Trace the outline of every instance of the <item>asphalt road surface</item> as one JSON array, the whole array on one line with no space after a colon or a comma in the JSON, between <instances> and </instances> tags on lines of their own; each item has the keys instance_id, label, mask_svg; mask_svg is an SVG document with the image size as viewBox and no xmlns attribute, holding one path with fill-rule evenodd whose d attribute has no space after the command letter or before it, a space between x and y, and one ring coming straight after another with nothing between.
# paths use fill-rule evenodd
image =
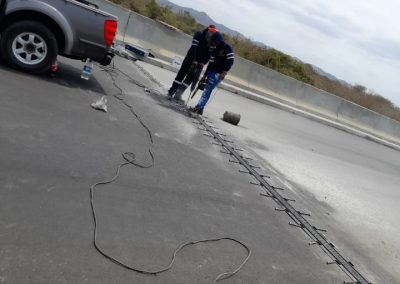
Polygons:
<instances>
[{"instance_id":1,"label":"asphalt road surface","mask_svg":"<svg viewBox=\"0 0 400 284\"><path fill-rule=\"evenodd\" d=\"M217 275L238 266L247 254L243 248L230 241L195 245L185 248L178 256L171 270L157 276L143 275L124 269L100 255L93 247L93 221L90 205L89 189L92 184L113 176L119 164L123 162L122 152L134 152L139 163L150 164L149 148L155 155L154 167L147 169L130 166L123 167L116 182L95 189L94 199L98 218L98 243L109 254L123 262L140 269L157 270L168 264L173 252L181 243L216 237L230 237L240 240L252 250L251 258L237 275L220 282L233 283L341 283L349 278L335 265L325 265L329 258L316 246L308 246L309 238L297 228L288 226L288 216L274 210L276 203L260 196L260 189L249 184L251 177L238 173L238 166L228 162L228 158L197 127L189 117L168 107L163 96L151 95L131 80L163 92L162 88L151 80L133 63L118 58L115 65L126 74L117 70L106 72L96 67L91 81L80 80L81 62L61 59L59 75L55 79L18 73L0 65L0 283L211 283ZM270 116L266 124L253 125L244 118L240 127L235 128L220 121L218 116L227 105L221 96L216 96L207 110L211 120L222 129L235 135L248 153L258 157L263 168L289 189L287 195L298 200L298 206L315 214L313 220L319 225L333 230L328 236L339 243L341 249L374 283L397 283L396 272L389 267L374 267L375 263L358 241L367 236L353 235L345 225L352 222L352 215L339 212L327 202L322 202L319 195L305 187L293 187L303 174L295 167L310 155L309 171L319 167L328 158L334 160L332 171L347 172L344 182L364 180L365 168L387 177L386 183L378 177L382 192L399 184L399 156L398 152L314 123L305 134L292 130L300 126L302 119L285 120L284 124L274 124L271 117L292 115L230 95L241 103L240 111L248 105ZM102 96L107 96L108 114L92 109L89 105ZM339 144L341 151L332 151L331 144L324 141L337 136L336 140L350 139L362 145ZM354 173L338 164L352 165L350 152L357 156L364 166ZM376 190L372 193L385 206L399 197L394 190L391 198ZM357 217L353 220L363 228L373 221ZM124 102L132 106L134 113L114 95L120 95L122 89ZM312 146L308 142L310 134L320 137ZM358 152L369 146L367 158ZM330 187L317 189L328 195ZM255 111L253 120L264 120ZM312 176L323 184L323 175ZM376 238L387 231L375 230ZM164 74L155 72L161 82ZM357 204L349 195L348 203ZM398 257L397 246L391 250ZM250 131L255 137L246 137ZM339 202L343 201L331 193ZM287 147L276 146L286 143ZM143 124L150 130L150 136Z\"/></svg>"}]
</instances>

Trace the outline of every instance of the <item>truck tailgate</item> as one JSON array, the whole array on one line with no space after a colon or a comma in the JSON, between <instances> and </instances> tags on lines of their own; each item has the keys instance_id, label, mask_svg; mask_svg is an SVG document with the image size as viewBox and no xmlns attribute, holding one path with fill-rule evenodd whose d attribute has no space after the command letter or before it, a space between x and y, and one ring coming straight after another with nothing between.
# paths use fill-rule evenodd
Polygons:
<instances>
[{"instance_id":1,"label":"truck tailgate","mask_svg":"<svg viewBox=\"0 0 400 284\"><path fill-rule=\"evenodd\" d=\"M78 54L88 53L89 49L91 52L91 56L95 59L104 56L104 52L108 49L105 42L104 35L104 26L106 20L111 20L118 21L117 17L108 13L98 9L96 5L90 3L86 4L84 3L89 1L64 0L66 1L60 1L60 10L65 12L65 14L74 30L74 34L76 35L73 53Z\"/></svg>"}]
</instances>

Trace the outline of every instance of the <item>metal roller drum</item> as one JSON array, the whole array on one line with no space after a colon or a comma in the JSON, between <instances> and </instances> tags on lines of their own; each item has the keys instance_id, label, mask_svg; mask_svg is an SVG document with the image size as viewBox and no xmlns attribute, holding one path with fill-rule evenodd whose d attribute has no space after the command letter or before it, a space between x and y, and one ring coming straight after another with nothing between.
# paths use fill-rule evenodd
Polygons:
<instances>
[{"instance_id":1,"label":"metal roller drum","mask_svg":"<svg viewBox=\"0 0 400 284\"><path fill-rule=\"evenodd\" d=\"M226 111L225 112L223 115L223 120L229 123L234 125L238 125L239 122L241 118L241 116L242 115L238 114L232 112Z\"/></svg>"}]
</instances>

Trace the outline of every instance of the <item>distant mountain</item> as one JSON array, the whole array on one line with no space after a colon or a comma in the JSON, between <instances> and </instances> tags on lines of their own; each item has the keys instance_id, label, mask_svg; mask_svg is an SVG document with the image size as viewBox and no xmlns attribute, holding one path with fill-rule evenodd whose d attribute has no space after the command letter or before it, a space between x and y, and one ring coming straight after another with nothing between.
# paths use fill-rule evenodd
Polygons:
<instances>
[{"instance_id":1,"label":"distant mountain","mask_svg":"<svg viewBox=\"0 0 400 284\"><path fill-rule=\"evenodd\" d=\"M170 7L173 12L177 13L183 11L185 11L189 13L196 21L202 25L207 26L211 24L213 24L217 27L220 32L225 33L232 36L235 36L240 35L238 36L245 38L243 37L245 36L240 33L214 21L208 14L204 12L200 12L194 9L186 7L183 7L173 3L167 0L156 0L159 5L164 7L166 6Z\"/></svg>"}]
</instances>

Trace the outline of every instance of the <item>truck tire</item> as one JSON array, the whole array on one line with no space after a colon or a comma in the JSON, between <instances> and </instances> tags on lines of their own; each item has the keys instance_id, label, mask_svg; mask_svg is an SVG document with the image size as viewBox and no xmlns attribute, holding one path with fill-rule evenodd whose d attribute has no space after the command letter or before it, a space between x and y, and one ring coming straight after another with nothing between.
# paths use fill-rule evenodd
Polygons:
<instances>
[{"instance_id":1,"label":"truck tire","mask_svg":"<svg viewBox=\"0 0 400 284\"><path fill-rule=\"evenodd\" d=\"M57 41L53 33L47 27L40 23L33 21L19 21L8 26L3 33L1 38L0 47L2 56L6 63L11 67L22 71L36 74L45 72L49 70L51 66L55 61L58 54L58 46Z\"/></svg>"}]
</instances>

